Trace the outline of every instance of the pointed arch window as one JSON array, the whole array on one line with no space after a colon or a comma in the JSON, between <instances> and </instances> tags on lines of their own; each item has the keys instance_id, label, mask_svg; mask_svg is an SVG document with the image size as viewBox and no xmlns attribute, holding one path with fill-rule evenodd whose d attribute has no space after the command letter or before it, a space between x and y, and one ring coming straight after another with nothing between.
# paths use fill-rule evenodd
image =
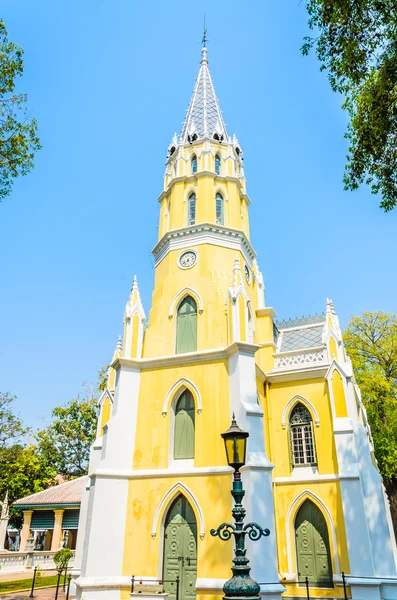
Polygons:
<instances>
[{"instance_id":1,"label":"pointed arch window","mask_svg":"<svg viewBox=\"0 0 397 600\"><path fill-rule=\"evenodd\" d=\"M191 170L192 174L198 173L197 172L197 157L194 153L191 158Z\"/></svg>"},{"instance_id":2,"label":"pointed arch window","mask_svg":"<svg viewBox=\"0 0 397 600\"><path fill-rule=\"evenodd\" d=\"M291 412L289 421L290 431L291 455L291 461L293 466L312 465L316 465L316 456L312 420L311 415L307 408L301 403L297 403Z\"/></svg>"},{"instance_id":3,"label":"pointed arch window","mask_svg":"<svg viewBox=\"0 0 397 600\"><path fill-rule=\"evenodd\" d=\"M300 508L295 519L295 531L298 581L304 583L306 576L310 583L314 583L325 587L333 585L332 580L332 566L328 530L326 521L322 512L311 500L307 499Z\"/></svg>"},{"instance_id":4,"label":"pointed arch window","mask_svg":"<svg viewBox=\"0 0 397 600\"><path fill-rule=\"evenodd\" d=\"M252 315L250 307L250 302L248 302L247 305L247 341L251 343L253 342L253 324Z\"/></svg>"},{"instance_id":5,"label":"pointed arch window","mask_svg":"<svg viewBox=\"0 0 397 600\"><path fill-rule=\"evenodd\" d=\"M216 224L224 225L224 200L222 194L219 192L217 192L216 197Z\"/></svg>"},{"instance_id":6,"label":"pointed arch window","mask_svg":"<svg viewBox=\"0 0 397 600\"><path fill-rule=\"evenodd\" d=\"M219 154L216 154L215 159L215 169L216 175L220 175L221 169L221 158Z\"/></svg>"},{"instance_id":7,"label":"pointed arch window","mask_svg":"<svg viewBox=\"0 0 397 600\"><path fill-rule=\"evenodd\" d=\"M176 353L194 352L197 348L197 305L194 299L190 296L186 296L181 302L177 310Z\"/></svg>"},{"instance_id":8,"label":"pointed arch window","mask_svg":"<svg viewBox=\"0 0 397 600\"><path fill-rule=\"evenodd\" d=\"M193 225L195 224L196 216L196 196L194 192L189 195L188 202L188 213L187 224L189 225Z\"/></svg>"},{"instance_id":9,"label":"pointed arch window","mask_svg":"<svg viewBox=\"0 0 397 600\"><path fill-rule=\"evenodd\" d=\"M174 460L186 459L190 459L194 458L195 442L195 408L193 396L189 390L185 390L182 394L177 402L175 409L174 451Z\"/></svg>"}]
</instances>

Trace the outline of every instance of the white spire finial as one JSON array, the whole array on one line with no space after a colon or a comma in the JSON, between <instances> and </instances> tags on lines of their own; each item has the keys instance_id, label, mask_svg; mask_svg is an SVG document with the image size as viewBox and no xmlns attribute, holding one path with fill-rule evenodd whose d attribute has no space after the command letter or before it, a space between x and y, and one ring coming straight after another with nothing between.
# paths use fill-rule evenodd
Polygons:
<instances>
[{"instance_id":1,"label":"white spire finial","mask_svg":"<svg viewBox=\"0 0 397 600\"><path fill-rule=\"evenodd\" d=\"M117 351L122 351L122 342L121 335L119 335L116 347Z\"/></svg>"},{"instance_id":2,"label":"white spire finial","mask_svg":"<svg viewBox=\"0 0 397 600\"><path fill-rule=\"evenodd\" d=\"M333 302L330 298L327 298L327 302L326 311L327 314L335 314L335 310Z\"/></svg>"}]
</instances>

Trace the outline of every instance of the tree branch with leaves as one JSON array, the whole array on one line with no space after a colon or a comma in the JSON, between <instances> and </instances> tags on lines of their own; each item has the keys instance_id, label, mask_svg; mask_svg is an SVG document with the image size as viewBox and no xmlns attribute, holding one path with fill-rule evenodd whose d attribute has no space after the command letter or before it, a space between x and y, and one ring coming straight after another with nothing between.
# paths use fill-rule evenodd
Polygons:
<instances>
[{"instance_id":1,"label":"tree branch with leaves","mask_svg":"<svg viewBox=\"0 0 397 600\"><path fill-rule=\"evenodd\" d=\"M9 195L11 191L13 180L19 176L28 174L33 168L35 154L41 147L38 135L38 123L26 106L28 95L15 92L16 80L23 75L23 49L18 45L8 40L8 35L4 22L0 19L0 200Z\"/></svg>"},{"instance_id":2,"label":"tree branch with leaves","mask_svg":"<svg viewBox=\"0 0 397 600\"><path fill-rule=\"evenodd\" d=\"M309 25L318 35L305 37L302 51L305 56L314 48L321 65L320 69L327 71L331 88L345 96L343 107L349 114L350 120L345 137L350 141L343 182L346 190L355 190L364 182L371 186L372 193L381 195L380 206L387 212L397 205L397 3L392 0L307 0L306 4L309 15Z\"/></svg>"}]
</instances>

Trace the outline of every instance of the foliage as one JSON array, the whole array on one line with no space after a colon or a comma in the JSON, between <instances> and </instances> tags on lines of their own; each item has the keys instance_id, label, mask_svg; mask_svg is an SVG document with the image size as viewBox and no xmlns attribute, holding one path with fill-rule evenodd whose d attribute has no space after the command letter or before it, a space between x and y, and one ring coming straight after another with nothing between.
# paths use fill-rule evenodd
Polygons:
<instances>
[{"instance_id":1,"label":"foliage","mask_svg":"<svg viewBox=\"0 0 397 600\"><path fill-rule=\"evenodd\" d=\"M7 489L9 493L9 500L10 506L15 500L43 490L55 484L56 471L54 467L45 462L37 448L33 445L22 446L21 444L15 444L8 448L4 448L0 450L0 499L4 497ZM20 527L22 518L20 512L11 507L10 512L10 519L13 526Z\"/></svg>"},{"instance_id":2,"label":"foliage","mask_svg":"<svg viewBox=\"0 0 397 600\"><path fill-rule=\"evenodd\" d=\"M0 451L6 447L23 439L29 431L29 429L23 426L22 420L12 411L12 404L15 400L17 398L9 393L0 392Z\"/></svg>"},{"instance_id":3,"label":"foliage","mask_svg":"<svg viewBox=\"0 0 397 600\"><path fill-rule=\"evenodd\" d=\"M53 420L47 428L37 433L36 437L40 453L45 463L53 465L57 472L67 477L78 477L87 473L90 448L95 439L98 415L98 407L96 399L89 398L77 399L71 401L65 406L56 407L52 412Z\"/></svg>"},{"instance_id":4,"label":"foliage","mask_svg":"<svg viewBox=\"0 0 397 600\"><path fill-rule=\"evenodd\" d=\"M13 404L15 397L8 393L0 393L0 499L2 501L8 489L9 499L9 504L20 498L42 490L55 483L54 479L55 473L54 469L43 461L36 447L26 443L26 437L30 432L29 428L25 427L20 417L16 415L13 409ZM11 523L17 526L20 522L20 515L11 508Z\"/></svg>"},{"instance_id":5,"label":"foliage","mask_svg":"<svg viewBox=\"0 0 397 600\"><path fill-rule=\"evenodd\" d=\"M56 566L57 570L61 572L65 569L66 569L70 560L73 556L73 553L71 549L67 548L60 548L55 554L53 558L54 561Z\"/></svg>"},{"instance_id":6,"label":"foliage","mask_svg":"<svg viewBox=\"0 0 397 600\"><path fill-rule=\"evenodd\" d=\"M344 95L346 99L342 107L349 112L350 121L346 135L349 141L349 149L344 177L345 189L355 190L364 182L370 185L372 193L382 195L380 206L386 211L391 210L397 203L397 51L397 3L392 0L306 0L309 17L309 27L318 31L318 37L306 37L302 49L304 55L314 48L323 70L327 70L332 89Z\"/></svg>"},{"instance_id":7,"label":"foliage","mask_svg":"<svg viewBox=\"0 0 397 600\"><path fill-rule=\"evenodd\" d=\"M385 485L389 498L395 532L397 533L397 314L378 312L366 312L361 316L352 318L344 335L345 345L354 367L357 382L361 389L363 402L366 408L374 442L375 454L380 472L384 479Z\"/></svg>"},{"instance_id":8,"label":"foliage","mask_svg":"<svg viewBox=\"0 0 397 600\"><path fill-rule=\"evenodd\" d=\"M13 179L21 175L25 175L34 167L34 155L41 147L37 133L38 125L36 119L32 118L26 106L27 95L15 92L16 79L23 74L23 49L18 45L8 40L6 27L0 19L0 200L10 194Z\"/></svg>"},{"instance_id":9,"label":"foliage","mask_svg":"<svg viewBox=\"0 0 397 600\"><path fill-rule=\"evenodd\" d=\"M386 482L390 482L397 477L397 315L389 313L378 312L372 313L366 312L360 317L353 317L344 335L346 347L353 364L357 381L361 389L363 400L366 407L375 447L375 452L380 470Z\"/></svg>"}]
</instances>

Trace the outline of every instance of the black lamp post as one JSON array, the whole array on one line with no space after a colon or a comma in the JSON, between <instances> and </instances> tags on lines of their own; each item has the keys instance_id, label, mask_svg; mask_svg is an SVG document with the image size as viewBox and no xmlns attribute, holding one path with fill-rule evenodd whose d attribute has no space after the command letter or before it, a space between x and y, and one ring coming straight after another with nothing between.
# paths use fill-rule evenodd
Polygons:
<instances>
[{"instance_id":1,"label":"black lamp post","mask_svg":"<svg viewBox=\"0 0 397 600\"><path fill-rule=\"evenodd\" d=\"M260 600L259 596L260 588L259 584L250 577L249 561L246 557L245 538L246 534L253 541L259 540L263 536L268 536L271 532L253 521L244 526L244 519L246 512L242 504L242 500L245 494L242 485L240 469L245 464L248 433L240 429L235 420L235 415L233 414L231 426L222 436L224 440L228 464L234 468L233 484L231 493L235 503L232 512L234 520L234 525L226 522L210 532L212 536L217 536L224 541L230 540L232 534L235 539L235 555L232 568L233 576L225 584L223 588L225 600L242 600L248 598L252 600Z\"/></svg>"}]
</instances>

